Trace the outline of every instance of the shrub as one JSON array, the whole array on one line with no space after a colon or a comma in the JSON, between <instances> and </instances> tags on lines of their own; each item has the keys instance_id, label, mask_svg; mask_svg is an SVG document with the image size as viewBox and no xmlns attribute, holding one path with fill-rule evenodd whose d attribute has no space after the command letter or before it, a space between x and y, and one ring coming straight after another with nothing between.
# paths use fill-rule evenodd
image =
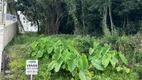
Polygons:
<instances>
[{"instance_id":1,"label":"shrub","mask_svg":"<svg viewBox=\"0 0 142 80\"><path fill-rule=\"evenodd\" d=\"M52 72L59 72L63 70L67 71L65 72L70 72L71 75L72 73L72 78L75 78L75 80L79 79L84 80L88 79L87 80L92 78L93 72L94 70L98 70L102 71L106 69L111 63L112 67L118 71L124 70L129 73L130 71L131 70L125 67L118 66L119 65L119 58L117 57L121 57L120 58L125 65L128 65L128 62L124 55L120 52L118 52L115 50L111 50L111 44L105 44L103 47L98 41L94 41L93 44L93 48L90 48L86 53L82 53L82 51L78 51L79 46L76 47L76 45L80 44L81 40L83 44L84 42L85 44L86 40L84 41L81 39L75 39L77 38L69 39L57 38L49 37L45 37L47 38L42 38L34 42L33 42L31 50L31 57L34 59L38 59L39 61L39 78L43 79L45 80L50 78L50 75L52 75ZM81 49L85 49L82 47L81 45ZM90 47L92 46L88 46L86 47ZM117 69L116 67L117 66Z\"/></svg>"}]
</instances>

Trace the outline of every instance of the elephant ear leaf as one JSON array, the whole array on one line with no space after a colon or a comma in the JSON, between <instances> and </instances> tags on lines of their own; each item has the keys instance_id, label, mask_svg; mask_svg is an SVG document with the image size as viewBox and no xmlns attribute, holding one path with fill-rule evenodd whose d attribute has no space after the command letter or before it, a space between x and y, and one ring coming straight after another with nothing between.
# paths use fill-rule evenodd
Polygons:
<instances>
[{"instance_id":1,"label":"elephant ear leaf","mask_svg":"<svg viewBox=\"0 0 142 80\"><path fill-rule=\"evenodd\" d=\"M111 59L111 54L105 54L102 59L102 65L106 68L108 66Z\"/></svg>"},{"instance_id":2,"label":"elephant ear leaf","mask_svg":"<svg viewBox=\"0 0 142 80\"><path fill-rule=\"evenodd\" d=\"M77 63L76 59L72 60L68 59L70 60L67 60L68 69L71 73L77 66L76 62Z\"/></svg>"},{"instance_id":3,"label":"elephant ear leaf","mask_svg":"<svg viewBox=\"0 0 142 80\"><path fill-rule=\"evenodd\" d=\"M124 64L127 65L128 65L128 61L124 55L124 54L121 53L123 52L119 52L119 56Z\"/></svg>"},{"instance_id":4,"label":"elephant ear leaf","mask_svg":"<svg viewBox=\"0 0 142 80\"><path fill-rule=\"evenodd\" d=\"M95 48L99 46L101 44L99 42L95 41L93 43L93 48Z\"/></svg>"},{"instance_id":5,"label":"elephant ear leaf","mask_svg":"<svg viewBox=\"0 0 142 80\"><path fill-rule=\"evenodd\" d=\"M106 69L104 68L101 61L100 60L92 59L91 64L92 62L92 64L97 70L101 70L102 71Z\"/></svg>"},{"instance_id":6,"label":"elephant ear leaf","mask_svg":"<svg viewBox=\"0 0 142 80\"><path fill-rule=\"evenodd\" d=\"M59 72L59 71L61 68L61 66L63 62L64 61L60 60L56 63L55 70L55 72Z\"/></svg>"},{"instance_id":7,"label":"elephant ear leaf","mask_svg":"<svg viewBox=\"0 0 142 80\"><path fill-rule=\"evenodd\" d=\"M48 69L50 71L55 67L56 63L56 61L52 61L50 64L49 62Z\"/></svg>"},{"instance_id":8,"label":"elephant ear leaf","mask_svg":"<svg viewBox=\"0 0 142 80\"><path fill-rule=\"evenodd\" d=\"M38 51L38 53L36 55L37 58L41 58L43 55L43 51Z\"/></svg>"},{"instance_id":9,"label":"elephant ear leaf","mask_svg":"<svg viewBox=\"0 0 142 80\"><path fill-rule=\"evenodd\" d=\"M83 54L80 59L79 62L79 68L83 71L88 69L88 62L87 58L85 54Z\"/></svg>"},{"instance_id":10,"label":"elephant ear leaf","mask_svg":"<svg viewBox=\"0 0 142 80\"><path fill-rule=\"evenodd\" d=\"M86 80L86 77L84 73L82 72L84 71L80 71L79 74L79 76L80 80Z\"/></svg>"},{"instance_id":11,"label":"elephant ear leaf","mask_svg":"<svg viewBox=\"0 0 142 80\"><path fill-rule=\"evenodd\" d=\"M118 59L114 57L112 57L111 64L114 68L118 62Z\"/></svg>"},{"instance_id":12,"label":"elephant ear leaf","mask_svg":"<svg viewBox=\"0 0 142 80\"><path fill-rule=\"evenodd\" d=\"M94 49L92 48L89 49L89 54L92 55L94 51Z\"/></svg>"}]
</instances>

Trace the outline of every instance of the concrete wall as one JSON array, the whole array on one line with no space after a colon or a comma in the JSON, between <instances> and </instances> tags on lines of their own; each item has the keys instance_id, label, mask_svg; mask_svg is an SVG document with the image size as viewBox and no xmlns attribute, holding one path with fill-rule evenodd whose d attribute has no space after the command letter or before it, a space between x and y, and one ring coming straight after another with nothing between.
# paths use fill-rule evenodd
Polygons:
<instances>
[{"instance_id":1,"label":"concrete wall","mask_svg":"<svg viewBox=\"0 0 142 80\"><path fill-rule=\"evenodd\" d=\"M2 57L3 45L3 40L4 42L3 38L4 26L5 25L0 25L0 71L1 73L1 69Z\"/></svg>"},{"instance_id":2,"label":"concrete wall","mask_svg":"<svg viewBox=\"0 0 142 80\"><path fill-rule=\"evenodd\" d=\"M11 24L6 26L4 25L0 25L0 71L1 73L1 69L2 57L2 53L4 49L4 48L12 39L16 34L17 30L17 22L15 22Z\"/></svg>"},{"instance_id":3,"label":"concrete wall","mask_svg":"<svg viewBox=\"0 0 142 80\"><path fill-rule=\"evenodd\" d=\"M17 23L15 22L16 23L12 23L12 24L5 27L4 30L4 46L3 44L4 48L12 39L16 34L17 32Z\"/></svg>"}]
</instances>

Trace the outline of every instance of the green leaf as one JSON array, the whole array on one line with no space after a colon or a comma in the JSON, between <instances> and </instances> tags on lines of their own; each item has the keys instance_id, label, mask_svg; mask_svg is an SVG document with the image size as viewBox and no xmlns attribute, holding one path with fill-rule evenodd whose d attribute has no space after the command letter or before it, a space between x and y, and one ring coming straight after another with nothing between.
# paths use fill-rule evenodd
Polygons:
<instances>
[{"instance_id":1,"label":"green leaf","mask_svg":"<svg viewBox=\"0 0 142 80\"><path fill-rule=\"evenodd\" d=\"M32 56L32 57L36 56L36 52L31 52Z\"/></svg>"},{"instance_id":2,"label":"green leaf","mask_svg":"<svg viewBox=\"0 0 142 80\"><path fill-rule=\"evenodd\" d=\"M86 77L84 73L82 72L84 71L80 71L79 74L79 76L80 80L86 80Z\"/></svg>"},{"instance_id":3,"label":"green leaf","mask_svg":"<svg viewBox=\"0 0 142 80\"><path fill-rule=\"evenodd\" d=\"M124 67L124 69L126 73L130 73L130 69L126 67Z\"/></svg>"},{"instance_id":4,"label":"green leaf","mask_svg":"<svg viewBox=\"0 0 142 80\"><path fill-rule=\"evenodd\" d=\"M90 76L86 76L86 80L91 80L91 77Z\"/></svg>"},{"instance_id":5,"label":"green leaf","mask_svg":"<svg viewBox=\"0 0 142 80\"><path fill-rule=\"evenodd\" d=\"M39 50L37 54L36 55L37 58L41 58L43 55L43 51Z\"/></svg>"},{"instance_id":6,"label":"green leaf","mask_svg":"<svg viewBox=\"0 0 142 80\"><path fill-rule=\"evenodd\" d=\"M58 40L55 45L58 46L56 45L61 45L62 43L62 41L60 40Z\"/></svg>"},{"instance_id":7,"label":"green leaf","mask_svg":"<svg viewBox=\"0 0 142 80\"><path fill-rule=\"evenodd\" d=\"M63 62L63 60L59 59L61 60L57 61L55 68L55 72L58 72L60 69Z\"/></svg>"},{"instance_id":8,"label":"green leaf","mask_svg":"<svg viewBox=\"0 0 142 80\"><path fill-rule=\"evenodd\" d=\"M119 54L119 55L122 61L125 65L128 65L128 61L124 55L124 53L123 55L120 51Z\"/></svg>"},{"instance_id":9,"label":"green leaf","mask_svg":"<svg viewBox=\"0 0 142 80\"><path fill-rule=\"evenodd\" d=\"M33 42L32 45L32 49L35 49L37 47L38 43L37 42Z\"/></svg>"},{"instance_id":10,"label":"green leaf","mask_svg":"<svg viewBox=\"0 0 142 80\"><path fill-rule=\"evenodd\" d=\"M47 51L49 55L53 50L53 47L47 47Z\"/></svg>"},{"instance_id":11,"label":"green leaf","mask_svg":"<svg viewBox=\"0 0 142 80\"><path fill-rule=\"evenodd\" d=\"M110 61L112 66L115 67L118 62L118 59L114 57L112 57L111 61Z\"/></svg>"},{"instance_id":12,"label":"green leaf","mask_svg":"<svg viewBox=\"0 0 142 80\"><path fill-rule=\"evenodd\" d=\"M60 59L61 55L60 53L54 53L52 57L52 59L56 60L57 61Z\"/></svg>"},{"instance_id":13,"label":"green leaf","mask_svg":"<svg viewBox=\"0 0 142 80\"><path fill-rule=\"evenodd\" d=\"M80 59L79 62L79 66L80 70L82 70L83 71L88 69L88 60L85 54L83 54Z\"/></svg>"},{"instance_id":14,"label":"green leaf","mask_svg":"<svg viewBox=\"0 0 142 80\"><path fill-rule=\"evenodd\" d=\"M117 72L121 71L123 68L119 66L116 68Z\"/></svg>"},{"instance_id":15,"label":"green leaf","mask_svg":"<svg viewBox=\"0 0 142 80\"><path fill-rule=\"evenodd\" d=\"M94 58L96 59L100 59L102 57L102 53L103 49L99 50L97 50L96 49L95 54Z\"/></svg>"},{"instance_id":16,"label":"green leaf","mask_svg":"<svg viewBox=\"0 0 142 80\"><path fill-rule=\"evenodd\" d=\"M66 51L65 49L62 55L63 60L64 58L64 62L68 62L67 61L70 57L71 54L67 48Z\"/></svg>"},{"instance_id":17,"label":"green leaf","mask_svg":"<svg viewBox=\"0 0 142 80\"><path fill-rule=\"evenodd\" d=\"M92 61L91 62L94 67L98 70L105 70L105 68L103 66L101 61L100 60L92 59Z\"/></svg>"},{"instance_id":18,"label":"green leaf","mask_svg":"<svg viewBox=\"0 0 142 80\"><path fill-rule=\"evenodd\" d=\"M56 61L51 61L53 62L49 63L48 68L49 71L53 69L55 67L56 63Z\"/></svg>"},{"instance_id":19,"label":"green leaf","mask_svg":"<svg viewBox=\"0 0 142 80\"><path fill-rule=\"evenodd\" d=\"M103 64L105 68L107 67L111 59L111 54L105 54L102 59L102 64Z\"/></svg>"},{"instance_id":20,"label":"green leaf","mask_svg":"<svg viewBox=\"0 0 142 80\"><path fill-rule=\"evenodd\" d=\"M69 59L70 60L67 60L68 69L71 73L77 66L77 60L73 59Z\"/></svg>"},{"instance_id":21,"label":"green leaf","mask_svg":"<svg viewBox=\"0 0 142 80\"><path fill-rule=\"evenodd\" d=\"M111 46L111 43L110 45L106 44L105 43L103 49L104 53L106 53L110 50Z\"/></svg>"},{"instance_id":22,"label":"green leaf","mask_svg":"<svg viewBox=\"0 0 142 80\"><path fill-rule=\"evenodd\" d=\"M100 43L96 41L94 41L93 44L93 48L94 48L98 47Z\"/></svg>"},{"instance_id":23,"label":"green leaf","mask_svg":"<svg viewBox=\"0 0 142 80\"><path fill-rule=\"evenodd\" d=\"M89 54L92 55L94 51L94 49L92 48L89 49Z\"/></svg>"}]
</instances>

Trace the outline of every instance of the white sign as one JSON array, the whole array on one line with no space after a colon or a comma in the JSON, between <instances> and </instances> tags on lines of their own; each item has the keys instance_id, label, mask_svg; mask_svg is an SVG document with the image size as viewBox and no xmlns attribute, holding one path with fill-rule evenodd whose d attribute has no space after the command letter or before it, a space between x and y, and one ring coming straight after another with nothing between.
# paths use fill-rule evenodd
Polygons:
<instances>
[{"instance_id":1,"label":"white sign","mask_svg":"<svg viewBox=\"0 0 142 80\"><path fill-rule=\"evenodd\" d=\"M38 60L26 60L26 75L37 75L38 71Z\"/></svg>"}]
</instances>

